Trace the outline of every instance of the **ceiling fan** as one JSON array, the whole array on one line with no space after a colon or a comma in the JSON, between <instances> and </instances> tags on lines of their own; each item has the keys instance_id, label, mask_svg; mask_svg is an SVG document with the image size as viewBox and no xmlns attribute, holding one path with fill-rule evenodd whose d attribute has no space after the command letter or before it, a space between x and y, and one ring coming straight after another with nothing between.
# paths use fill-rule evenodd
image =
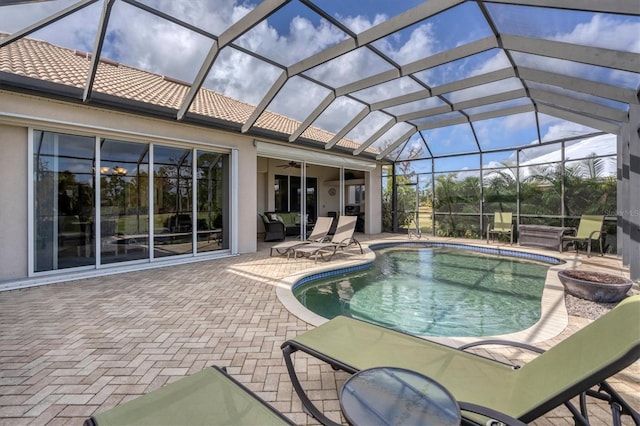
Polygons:
<instances>
[{"instance_id":1,"label":"ceiling fan","mask_svg":"<svg viewBox=\"0 0 640 426\"><path fill-rule=\"evenodd\" d=\"M298 163L294 161L291 161L286 164L277 166L277 167L284 168L301 168L301 165Z\"/></svg>"}]
</instances>

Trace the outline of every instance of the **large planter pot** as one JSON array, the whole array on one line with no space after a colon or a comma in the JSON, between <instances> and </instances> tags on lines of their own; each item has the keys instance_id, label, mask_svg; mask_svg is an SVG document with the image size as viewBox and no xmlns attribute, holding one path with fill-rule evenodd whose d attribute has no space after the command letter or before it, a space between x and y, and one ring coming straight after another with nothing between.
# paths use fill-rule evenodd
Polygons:
<instances>
[{"instance_id":1,"label":"large planter pot","mask_svg":"<svg viewBox=\"0 0 640 426\"><path fill-rule=\"evenodd\" d=\"M604 303L612 303L617 302L623 299L634 283L630 280L622 276L590 271L564 270L558 272L558 276L565 289L568 294L584 299Z\"/></svg>"}]
</instances>

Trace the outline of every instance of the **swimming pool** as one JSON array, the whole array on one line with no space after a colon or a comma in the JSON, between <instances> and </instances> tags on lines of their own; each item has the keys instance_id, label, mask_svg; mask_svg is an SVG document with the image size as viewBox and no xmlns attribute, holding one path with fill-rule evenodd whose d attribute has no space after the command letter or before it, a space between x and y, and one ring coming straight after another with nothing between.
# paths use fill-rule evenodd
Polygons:
<instances>
[{"instance_id":1,"label":"swimming pool","mask_svg":"<svg viewBox=\"0 0 640 426\"><path fill-rule=\"evenodd\" d=\"M530 259L499 256L486 254L500 252L494 249L473 251L470 246L444 245L410 247L399 245L376 250L376 259L373 263L349 270L309 277L296 283L292 289L297 300L308 309L325 318L331 318L337 315L345 315L365 320L408 333L425 336L485 336L512 333L528 328L540 319L541 299L548 268L559 259L515 253Z\"/></svg>"}]
</instances>

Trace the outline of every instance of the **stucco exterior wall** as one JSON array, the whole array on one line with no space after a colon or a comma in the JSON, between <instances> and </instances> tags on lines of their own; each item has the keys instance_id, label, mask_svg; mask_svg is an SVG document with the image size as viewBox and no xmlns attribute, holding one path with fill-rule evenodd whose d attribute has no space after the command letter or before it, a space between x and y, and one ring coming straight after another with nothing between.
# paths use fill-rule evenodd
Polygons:
<instances>
[{"instance_id":1,"label":"stucco exterior wall","mask_svg":"<svg viewBox=\"0 0 640 426\"><path fill-rule=\"evenodd\" d=\"M28 274L28 228L27 223L28 217L27 184L28 180L27 169L28 164L27 151L27 128L19 126L3 125L0 121L0 281L24 277Z\"/></svg>"}]
</instances>

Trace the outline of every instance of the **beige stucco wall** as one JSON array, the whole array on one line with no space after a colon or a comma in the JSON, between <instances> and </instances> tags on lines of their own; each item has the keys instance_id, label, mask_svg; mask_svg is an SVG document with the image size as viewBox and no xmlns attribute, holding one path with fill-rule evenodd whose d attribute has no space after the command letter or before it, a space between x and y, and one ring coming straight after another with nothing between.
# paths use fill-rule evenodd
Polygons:
<instances>
[{"instance_id":1,"label":"beige stucco wall","mask_svg":"<svg viewBox=\"0 0 640 426\"><path fill-rule=\"evenodd\" d=\"M27 223L28 213L27 190L27 133L27 129L21 126L5 125L0 122L0 281L24 277L28 274L28 238Z\"/></svg>"},{"instance_id":2,"label":"beige stucco wall","mask_svg":"<svg viewBox=\"0 0 640 426\"><path fill-rule=\"evenodd\" d=\"M28 127L59 132L119 138L123 140L162 143L184 143L196 146L213 146L238 150L238 187L241 193L238 197L237 226L238 230L237 251L241 253L255 252L257 248L256 236L257 226L255 218L257 209L256 183L256 149L251 138L243 135L223 132L207 128L129 114L79 104L75 104L4 91L0 91L0 198L1 203L0 218L5 226L0 227L0 281L27 276L27 143Z\"/></svg>"}]
</instances>

